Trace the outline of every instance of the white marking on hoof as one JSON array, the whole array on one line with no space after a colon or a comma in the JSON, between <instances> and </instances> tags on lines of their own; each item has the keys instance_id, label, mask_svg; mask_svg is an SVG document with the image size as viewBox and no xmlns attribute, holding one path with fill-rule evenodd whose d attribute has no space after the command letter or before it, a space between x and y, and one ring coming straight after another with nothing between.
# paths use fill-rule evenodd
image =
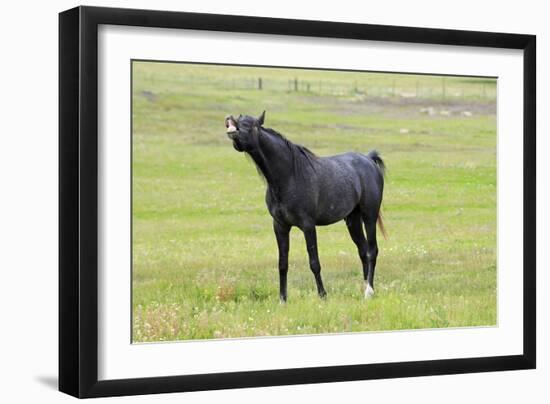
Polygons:
<instances>
[{"instance_id":1,"label":"white marking on hoof","mask_svg":"<svg viewBox=\"0 0 550 404\"><path fill-rule=\"evenodd\" d=\"M367 283L366 284L364 295L365 299L369 299L373 297L375 293L373 288Z\"/></svg>"}]
</instances>

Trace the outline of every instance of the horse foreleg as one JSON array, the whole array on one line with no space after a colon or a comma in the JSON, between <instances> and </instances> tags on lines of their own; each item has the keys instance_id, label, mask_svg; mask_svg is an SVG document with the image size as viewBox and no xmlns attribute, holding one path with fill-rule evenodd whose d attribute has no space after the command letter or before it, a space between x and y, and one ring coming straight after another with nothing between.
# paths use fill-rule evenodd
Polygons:
<instances>
[{"instance_id":1,"label":"horse foreleg","mask_svg":"<svg viewBox=\"0 0 550 404\"><path fill-rule=\"evenodd\" d=\"M321 298L326 297L326 292L324 288L321 276L321 268L318 255L316 232L315 226L311 226L303 229L304 234L308 253L309 259L310 268L313 273L315 277L318 293Z\"/></svg>"},{"instance_id":2,"label":"horse foreleg","mask_svg":"<svg viewBox=\"0 0 550 404\"><path fill-rule=\"evenodd\" d=\"M280 291L280 300L283 304L287 299L287 281L288 263L289 241L289 237L290 227L285 225L281 224L274 220L273 224L274 230L276 236L279 253L279 269Z\"/></svg>"}]
</instances>

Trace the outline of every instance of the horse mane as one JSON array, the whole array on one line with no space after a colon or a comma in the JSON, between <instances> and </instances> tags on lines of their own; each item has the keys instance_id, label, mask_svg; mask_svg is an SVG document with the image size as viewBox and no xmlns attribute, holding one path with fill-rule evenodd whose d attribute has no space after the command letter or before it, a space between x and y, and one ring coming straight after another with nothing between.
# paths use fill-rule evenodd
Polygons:
<instances>
[{"instance_id":1,"label":"horse mane","mask_svg":"<svg viewBox=\"0 0 550 404\"><path fill-rule=\"evenodd\" d=\"M275 130L271 128L266 128L262 127L261 129L270 134L278 138L286 145L289 150L292 159L293 165L294 170L296 174L302 174L305 172L304 168L306 163L315 171L315 163L319 157L306 147L292 142L283 135Z\"/></svg>"}]
</instances>

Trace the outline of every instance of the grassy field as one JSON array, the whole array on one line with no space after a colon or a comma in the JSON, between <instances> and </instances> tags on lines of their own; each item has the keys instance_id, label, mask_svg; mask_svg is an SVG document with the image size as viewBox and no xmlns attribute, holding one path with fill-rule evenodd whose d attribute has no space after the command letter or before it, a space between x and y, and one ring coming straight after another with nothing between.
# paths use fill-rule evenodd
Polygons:
<instances>
[{"instance_id":1,"label":"grassy field","mask_svg":"<svg viewBox=\"0 0 550 404\"><path fill-rule=\"evenodd\" d=\"M485 79L230 67L133 62L133 341L140 342L213 338L494 325L496 321L496 81ZM264 203L265 186L251 161L235 151L225 134L224 117L228 114L258 115L266 109L266 127L274 127L293 141L307 146L321 156L350 151L380 150L388 168L383 207L388 240L380 238L374 300L364 301L361 263L343 222L318 229L319 252L328 299L318 299L301 231L292 229L288 280L289 302L280 306L278 296L277 249L270 216ZM261 76L262 91L257 88Z\"/></svg>"}]
</instances>

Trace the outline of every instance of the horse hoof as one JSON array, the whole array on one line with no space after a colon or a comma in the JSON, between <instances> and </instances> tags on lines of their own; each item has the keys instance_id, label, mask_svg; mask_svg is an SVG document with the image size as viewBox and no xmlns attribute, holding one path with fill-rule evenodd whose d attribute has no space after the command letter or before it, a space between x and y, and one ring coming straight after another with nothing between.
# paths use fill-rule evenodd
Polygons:
<instances>
[{"instance_id":1,"label":"horse hoof","mask_svg":"<svg viewBox=\"0 0 550 404\"><path fill-rule=\"evenodd\" d=\"M369 299L373 298L375 293L373 288L369 285L367 284L364 295L365 299Z\"/></svg>"}]
</instances>

